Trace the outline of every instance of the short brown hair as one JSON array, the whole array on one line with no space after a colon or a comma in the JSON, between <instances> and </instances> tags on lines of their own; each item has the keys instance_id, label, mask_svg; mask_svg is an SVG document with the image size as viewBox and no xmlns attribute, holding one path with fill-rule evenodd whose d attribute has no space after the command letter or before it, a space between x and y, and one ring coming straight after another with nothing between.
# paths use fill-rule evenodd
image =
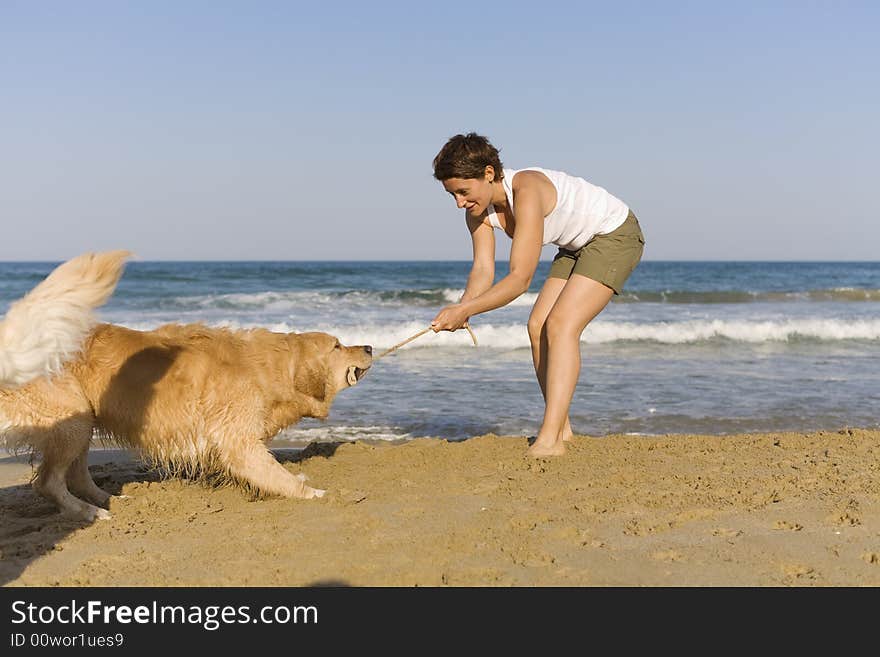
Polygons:
<instances>
[{"instance_id":1,"label":"short brown hair","mask_svg":"<svg viewBox=\"0 0 880 657\"><path fill-rule=\"evenodd\" d=\"M434 177L438 180L443 181L453 178L474 179L484 177L485 167L491 165L495 171L495 180L500 180L504 177L498 149L493 146L486 137L471 132L467 134L458 134L450 138L433 160Z\"/></svg>"}]
</instances>

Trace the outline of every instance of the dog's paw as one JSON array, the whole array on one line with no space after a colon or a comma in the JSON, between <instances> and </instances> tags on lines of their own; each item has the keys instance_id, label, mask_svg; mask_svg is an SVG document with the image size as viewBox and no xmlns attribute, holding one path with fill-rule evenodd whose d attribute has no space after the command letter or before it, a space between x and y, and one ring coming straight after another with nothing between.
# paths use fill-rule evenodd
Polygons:
<instances>
[{"instance_id":1,"label":"dog's paw","mask_svg":"<svg viewBox=\"0 0 880 657\"><path fill-rule=\"evenodd\" d=\"M317 489L307 487L306 495L306 499L319 498L323 497L327 490Z\"/></svg>"},{"instance_id":2,"label":"dog's paw","mask_svg":"<svg viewBox=\"0 0 880 657\"><path fill-rule=\"evenodd\" d=\"M304 482L308 480L310 478L304 473L300 473L295 475L296 478Z\"/></svg>"},{"instance_id":3,"label":"dog's paw","mask_svg":"<svg viewBox=\"0 0 880 657\"><path fill-rule=\"evenodd\" d=\"M69 517L74 518L88 522L92 522L96 520L105 520L113 518L110 512L102 508L85 503L76 507L71 506L61 510L62 515Z\"/></svg>"},{"instance_id":4,"label":"dog's paw","mask_svg":"<svg viewBox=\"0 0 880 657\"><path fill-rule=\"evenodd\" d=\"M89 505L87 508L83 509L70 510L68 513L89 522L97 520L107 520L113 518L110 512L102 508Z\"/></svg>"}]
</instances>

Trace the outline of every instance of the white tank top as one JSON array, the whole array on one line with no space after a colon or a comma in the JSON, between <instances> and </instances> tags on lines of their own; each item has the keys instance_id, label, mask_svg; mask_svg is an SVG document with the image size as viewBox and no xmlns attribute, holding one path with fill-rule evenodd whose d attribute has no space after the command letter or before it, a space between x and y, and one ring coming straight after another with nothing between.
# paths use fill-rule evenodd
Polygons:
<instances>
[{"instance_id":1,"label":"white tank top","mask_svg":"<svg viewBox=\"0 0 880 657\"><path fill-rule=\"evenodd\" d=\"M554 244L566 250L578 250L588 242L593 236L610 233L624 223L629 213L628 206L602 188L594 185L581 178L563 172L534 167L518 170L504 169L502 182L509 208L513 212L513 197L512 184L514 176L520 171L530 170L543 173L555 187L557 199L554 209L544 218L543 245ZM497 229L502 227L491 204L487 212L490 224Z\"/></svg>"}]
</instances>

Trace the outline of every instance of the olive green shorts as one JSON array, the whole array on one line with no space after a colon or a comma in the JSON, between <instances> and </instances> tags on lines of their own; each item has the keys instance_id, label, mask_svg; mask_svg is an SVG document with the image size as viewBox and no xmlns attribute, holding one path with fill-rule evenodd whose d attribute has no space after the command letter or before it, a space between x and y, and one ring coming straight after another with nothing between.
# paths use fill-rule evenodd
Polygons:
<instances>
[{"instance_id":1,"label":"olive green shorts","mask_svg":"<svg viewBox=\"0 0 880 657\"><path fill-rule=\"evenodd\" d=\"M596 281L612 289L615 295L619 295L623 288L624 283L638 264L643 254L645 240L638 221L631 210L623 224L610 233L597 235L577 251L571 251L560 248L552 263L548 277L567 279L574 273L579 274Z\"/></svg>"}]
</instances>

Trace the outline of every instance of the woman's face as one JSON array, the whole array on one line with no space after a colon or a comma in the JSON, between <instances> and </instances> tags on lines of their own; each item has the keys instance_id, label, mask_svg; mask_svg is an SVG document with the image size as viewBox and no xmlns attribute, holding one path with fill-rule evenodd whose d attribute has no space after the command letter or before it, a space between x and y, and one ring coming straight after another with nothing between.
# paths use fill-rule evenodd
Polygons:
<instances>
[{"instance_id":1,"label":"woman's face","mask_svg":"<svg viewBox=\"0 0 880 657\"><path fill-rule=\"evenodd\" d=\"M453 178L442 181L444 188L454 197L457 207L465 209L472 216L478 216L485 212L491 203L493 191L491 182L485 178L478 179L474 178Z\"/></svg>"}]
</instances>

